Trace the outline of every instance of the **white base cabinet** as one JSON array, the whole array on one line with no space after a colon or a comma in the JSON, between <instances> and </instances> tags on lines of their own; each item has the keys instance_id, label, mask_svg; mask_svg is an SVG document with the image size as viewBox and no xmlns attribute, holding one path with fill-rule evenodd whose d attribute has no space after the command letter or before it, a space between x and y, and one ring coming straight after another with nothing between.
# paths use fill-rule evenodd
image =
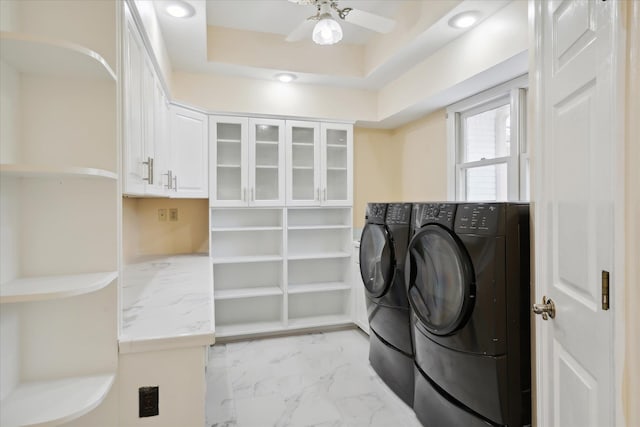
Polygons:
<instances>
[{"instance_id":1,"label":"white base cabinet","mask_svg":"<svg viewBox=\"0 0 640 427\"><path fill-rule=\"evenodd\" d=\"M221 338L317 327L353 324L352 317L351 208L211 208L211 253L213 265L216 335Z\"/></svg>"}]
</instances>

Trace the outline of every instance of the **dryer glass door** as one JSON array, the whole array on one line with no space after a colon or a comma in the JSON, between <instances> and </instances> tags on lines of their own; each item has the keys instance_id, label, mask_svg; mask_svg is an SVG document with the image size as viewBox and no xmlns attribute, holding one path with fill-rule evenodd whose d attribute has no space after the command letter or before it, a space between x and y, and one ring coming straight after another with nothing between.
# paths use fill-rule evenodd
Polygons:
<instances>
[{"instance_id":1,"label":"dryer glass door","mask_svg":"<svg viewBox=\"0 0 640 427\"><path fill-rule=\"evenodd\" d=\"M472 309L475 292L471 262L466 250L448 230L439 225L429 224L419 230L410 243L408 250L405 280L407 281L408 297L411 306L420 321L429 332L438 335L447 335L453 333L467 320Z\"/></svg>"},{"instance_id":2,"label":"dryer glass door","mask_svg":"<svg viewBox=\"0 0 640 427\"><path fill-rule=\"evenodd\" d=\"M395 268L395 255L389 233L385 226L380 224L367 224L362 232L359 257L360 257L360 271L366 290L371 296L376 298L380 297L386 293L392 281Z\"/></svg>"}]
</instances>

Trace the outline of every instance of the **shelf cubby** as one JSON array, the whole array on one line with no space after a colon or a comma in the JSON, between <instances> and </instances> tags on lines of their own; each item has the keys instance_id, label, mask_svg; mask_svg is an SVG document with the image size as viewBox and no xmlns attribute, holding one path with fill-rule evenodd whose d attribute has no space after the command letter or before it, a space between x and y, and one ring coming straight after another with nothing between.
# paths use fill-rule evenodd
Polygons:
<instances>
[{"instance_id":1,"label":"shelf cubby","mask_svg":"<svg viewBox=\"0 0 640 427\"><path fill-rule=\"evenodd\" d=\"M232 327L244 327L250 329L249 326L266 325L274 326L278 323L282 329L282 307L283 299L281 295L270 295L272 296L249 297L245 298L225 299L216 301L215 318L217 336L220 332L224 334L225 328Z\"/></svg>"},{"instance_id":2,"label":"shelf cubby","mask_svg":"<svg viewBox=\"0 0 640 427\"><path fill-rule=\"evenodd\" d=\"M288 306L289 326L301 326L305 324L340 323L347 323L351 322L350 301L349 290L337 290L332 291L313 293L302 293L290 295L288 299Z\"/></svg>"},{"instance_id":3,"label":"shelf cubby","mask_svg":"<svg viewBox=\"0 0 640 427\"><path fill-rule=\"evenodd\" d=\"M70 297L89 293L97 291L107 286L115 280L118 276L118 272L102 272L96 273L70 275L63 275L20 278L0 285L0 303L12 303L38 301Z\"/></svg>"},{"instance_id":4,"label":"shelf cubby","mask_svg":"<svg viewBox=\"0 0 640 427\"><path fill-rule=\"evenodd\" d=\"M236 209L211 209L211 227L282 227L283 222L282 215L282 209L253 209L240 208Z\"/></svg>"},{"instance_id":5,"label":"shelf cubby","mask_svg":"<svg viewBox=\"0 0 640 427\"><path fill-rule=\"evenodd\" d=\"M288 227L307 226L338 225L351 226L351 208L329 207L325 207L317 208L312 207L308 208L288 208Z\"/></svg>"},{"instance_id":6,"label":"shelf cubby","mask_svg":"<svg viewBox=\"0 0 640 427\"><path fill-rule=\"evenodd\" d=\"M0 424L4 426L48 426L58 425L75 419L87 413L99 405L105 398L114 383L115 375L111 374L75 377L55 380L20 383L7 397L1 400Z\"/></svg>"},{"instance_id":7,"label":"shelf cubby","mask_svg":"<svg viewBox=\"0 0 640 427\"><path fill-rule=\"evenodd\" d=\"M260 262L252 263L250 267L241 263L230 263L217 265L214 269L214 286L216 300L219 295L230 297L237 293L245 295L252 293L258 293L266 295L270 293L277 294L282 294L281 288L283 271L281 261L272 261L268 262Z\"/></svg>"},{"instance_id":8,"label":"shelf cubby","mask_svg":"<svg viewBox=\"0 0 640 427\"><path fill-rule=\"evenodd\" d=\"M303 255L311 253L322 253L345 252L349 251L351 239L350 229L346 228L317 228L300 228L288 229L288 252L290 256ZM313 245L308 243L313 241Z\"/></svg>"}]
</instances>

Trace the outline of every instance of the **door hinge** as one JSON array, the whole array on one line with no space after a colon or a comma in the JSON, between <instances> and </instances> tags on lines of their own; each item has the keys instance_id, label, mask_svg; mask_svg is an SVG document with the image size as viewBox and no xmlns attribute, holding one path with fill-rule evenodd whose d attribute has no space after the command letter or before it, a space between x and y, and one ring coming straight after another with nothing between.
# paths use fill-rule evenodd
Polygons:
<instances>
[{"instance_id":1,"label":"door hinge","mask_svg":"<svg viewBox=\"0 0 640 427\"><path fill-rule=\"evenodd\" d=\"M610 272L602 270L602 310L609 310L610 306L610 291L609 280Z\"/></svg>"}]
</instances>

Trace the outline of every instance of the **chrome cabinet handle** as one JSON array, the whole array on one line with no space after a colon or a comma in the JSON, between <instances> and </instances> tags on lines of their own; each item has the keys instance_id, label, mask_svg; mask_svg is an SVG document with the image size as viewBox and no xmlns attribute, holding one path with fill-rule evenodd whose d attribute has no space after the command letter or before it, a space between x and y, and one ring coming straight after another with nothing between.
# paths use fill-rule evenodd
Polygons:
<instances>
[{"instance_id":1,"label":"chrome cabinet handle","mask_svg":"<svg viewBox=\"0 0 640 427\"><path fill-rule=\"evenodd\" d=\"M166 188L170 190L173 188L173 184L172 171L170 170L168 170L166 174L163 174L163 176L167 176L167 183L165 186Z\"/></svg>"},{"instance_id":2,"label":"chrome cabinet handle","mask_svg":"<svg viewBox=\"0 0 640 427\"><path fill-rule=\"evenodd\" d=\"M325 187L323 190L323 197L324 201L327 201L327 190Z\"/></svg>"},{"instance_id":3,"label":"chrome cabinet handle","mask_svg":"<svg viewBox=\"0 0 640 427\"><path fill-rule=\"evenodd\" d=\"M546 320L555 318L556 311L554 302L549 297L543 296L541 304L533 304L532 309L534 313L542 316L543 320Z\"/></svg>"},{"instance_id":4,"label":"chrome cabinet handle","mask_svg":"<svg viewBox=\"0 0 640 427\"><path fill-rule=\"evenodd\" d=\"M142 179L146 181L150 184L153 184L153 158L149 157L148 157L146 162L141 162L146 165L147 165L148 173L146 178Z\"/></svg>"},{"instance_id":5,"label":"chrome cabinet handle","mask_svg":"<svg viewBox=\"0 0 640 427\"><path fill-rule=\"evenodd\" d=\"M246 194L247 190L246 187L243 187L241 193L241 199L243 202L246 201Z\"/></svg>"},{"instance_id":6,"label":"chrome cabinet handle","mask_svg":"<svg viewBox=\"0 0 640 427\"><path fill-rule=\"evenodd\" d=\"M174 176L173 179L173 189L176 193L178 190L178 180L177 176Z\"/></svg>"},{"instance_id":7,"label":"chrome cabinet handle","mask_svg":"<svg viewBox=\"0 0 640 427\"><path fill-rule=\"evenodd\" d=\"M317 200L320 201L321 201L320 194L320 188L317 188L316 192L317 194Z\"/></svg>"},{"instance_id":8,"label":"chrome cabinet handle","mask_svg":"<svg viewBox=\"0 0 640 427\"><path fill-rule=\"evenodd\" d=\"M251 188L250 193L250 201L254 201L255 200L254 197L254 188Z\"/></svg>"}]
</instances>

